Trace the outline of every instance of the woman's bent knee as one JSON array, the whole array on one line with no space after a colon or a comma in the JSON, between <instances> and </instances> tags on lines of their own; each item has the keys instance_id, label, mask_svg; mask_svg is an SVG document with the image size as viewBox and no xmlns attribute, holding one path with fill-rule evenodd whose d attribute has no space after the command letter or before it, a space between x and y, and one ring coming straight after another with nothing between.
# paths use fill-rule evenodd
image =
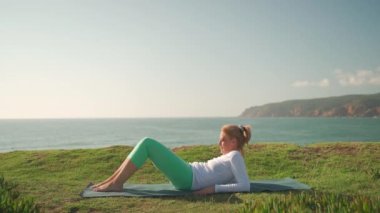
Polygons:
<instances>
[{"instance_id":1,"label":"woman's bent knee","mask_svg":"<svg viewBox=\"0 0 380 213\"><path fill-rule=\"evenodd\" d=\"M146 145L154 143L158 143L159 142L153 139L148 137L144 137L139 143L139 144L143 144Z\"/></svg>"}]
</instances>

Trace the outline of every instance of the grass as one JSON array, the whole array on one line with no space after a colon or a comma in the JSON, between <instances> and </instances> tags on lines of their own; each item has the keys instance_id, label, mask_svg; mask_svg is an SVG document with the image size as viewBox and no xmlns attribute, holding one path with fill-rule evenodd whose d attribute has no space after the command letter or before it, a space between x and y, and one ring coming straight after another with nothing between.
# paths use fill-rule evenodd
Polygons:
<instances>
[{"instance_id":1,"label":"grass","mask_svg":"<svg viewBox=\"0 0 380 213\"><path fill-rule=\"evenodd\" d=\"M0 174L7 180L17 183L16 189L23 195L33 198L42 211L51 212L124 212L128 211L151 212L163 211L168 212L215 212L275 212L279 211L320 212L352 211L357 212L375 212L380 210L380 147L380 143L361 143L330 143L316 144L303 147L292 144L254 144L245 148L245 159L250 179L270 179L292 177L313 187L313 191L309 192L262 193L254 194L239 193L229 194L219 194L207 196L191 196L172 198L105 198L83 199L78 195L89 182L98 182L109 176L125 158L132 148L123 146L118 146L96 149L59 150L37 151L17 151L6 153L0 153ZM187 161L204 161L219 155L217 146L192 146L173 149L176 153ZM149 162L131 178L129 182L138 183L167 183L166 178Z\"/></svg>"}]
</instances>

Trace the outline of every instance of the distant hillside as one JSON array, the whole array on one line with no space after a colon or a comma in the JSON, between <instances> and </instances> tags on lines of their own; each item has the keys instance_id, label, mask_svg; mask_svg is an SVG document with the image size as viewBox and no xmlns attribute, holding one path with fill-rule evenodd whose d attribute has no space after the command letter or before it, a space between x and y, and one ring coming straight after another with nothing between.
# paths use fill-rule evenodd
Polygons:
<instances>
[{"instance_id":1,"label":"distant hillside","mask_svg":"<svg viewBox=\"0 0 380 213\"><path fill-rule=\"evenodd\" d=\"M239 117L251 118L256 117L371 117L380 116L380 93L367 95L349 95L336 97L332 97L302 100L291 100L278 103L272 103L260 106L251 107L245 110Z\"/></svg>"}]
</instances>

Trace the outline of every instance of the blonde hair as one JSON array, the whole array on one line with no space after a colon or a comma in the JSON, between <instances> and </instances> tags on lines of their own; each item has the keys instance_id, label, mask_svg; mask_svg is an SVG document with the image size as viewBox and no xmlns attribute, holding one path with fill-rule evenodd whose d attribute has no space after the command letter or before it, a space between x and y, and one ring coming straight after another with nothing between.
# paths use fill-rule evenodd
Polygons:
<instances>
[{"instance_id":1,"label":"blonde hair","mask_svg":"<svg viewBox=\"0 0 380 213\"><path fill-rule=\"evenodd\" d=\"M247 125L224 125L221 129L221 131L231 138L236 138L236 139L238 143L238 147L237 148L241 151L243 151L243 148L246 143L247 145L251 138L251 126Z\"/></svg>"}]
</instances>

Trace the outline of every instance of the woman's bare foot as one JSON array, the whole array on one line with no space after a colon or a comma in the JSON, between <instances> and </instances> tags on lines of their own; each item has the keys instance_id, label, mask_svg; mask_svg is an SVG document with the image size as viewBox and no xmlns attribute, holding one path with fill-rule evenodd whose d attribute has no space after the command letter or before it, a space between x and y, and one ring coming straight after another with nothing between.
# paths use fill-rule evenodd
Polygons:
<instances>
[{"instance_id":1,"label":"woman's bare foot","mask_svg":"<svg viewBox=\"0 0 380 213\"><path fill-rule=\"evenodd\" d=\"M113 175L102 182L92 186L91 189L94 191L102 192L111 191L122 191L123 189L123 183L129 179L129 177L133 175L136 170L139 169L135 166L131 160L127 158Z\"/></svg>"},{"instance_id":2,"label":"woman's bare foot","mask_svg":"<svg viewBox=\"0 0 380 213\"><path fill-rule=\"evenodd\" d=\"M108 184L113 181L112 179L108 179L106 180L105 180L99 183L95 184L91 186L92 189L97 188L103 185Z\"/></svg>"},{"instance_id":3,"label":"woman's bare foot","mask_svg":"<svg viewBox=\"0 0 380 213\"><path fill-rule=\"evenodd\" d=\"M93 191L100 192L118 192L123 191L123 185L121 185L113 183L105 183L105 184L95 187L92 188Z\"/></svg>"},{"instance_id":4,"label":"woman's bare foot","mask_svg":"<svg viewBox=\"0 0 380 213\"><path fill-rule=\"evenodd\" d=\"M122 167L121 165L114 173L114 174L109 177L105 180L90 187L93 188L98 187L102 185L113 181L116 175L117 176L119 174ZM121 164L124 165L124 164L125 163Z\"/></svg>"}]
</instances>

